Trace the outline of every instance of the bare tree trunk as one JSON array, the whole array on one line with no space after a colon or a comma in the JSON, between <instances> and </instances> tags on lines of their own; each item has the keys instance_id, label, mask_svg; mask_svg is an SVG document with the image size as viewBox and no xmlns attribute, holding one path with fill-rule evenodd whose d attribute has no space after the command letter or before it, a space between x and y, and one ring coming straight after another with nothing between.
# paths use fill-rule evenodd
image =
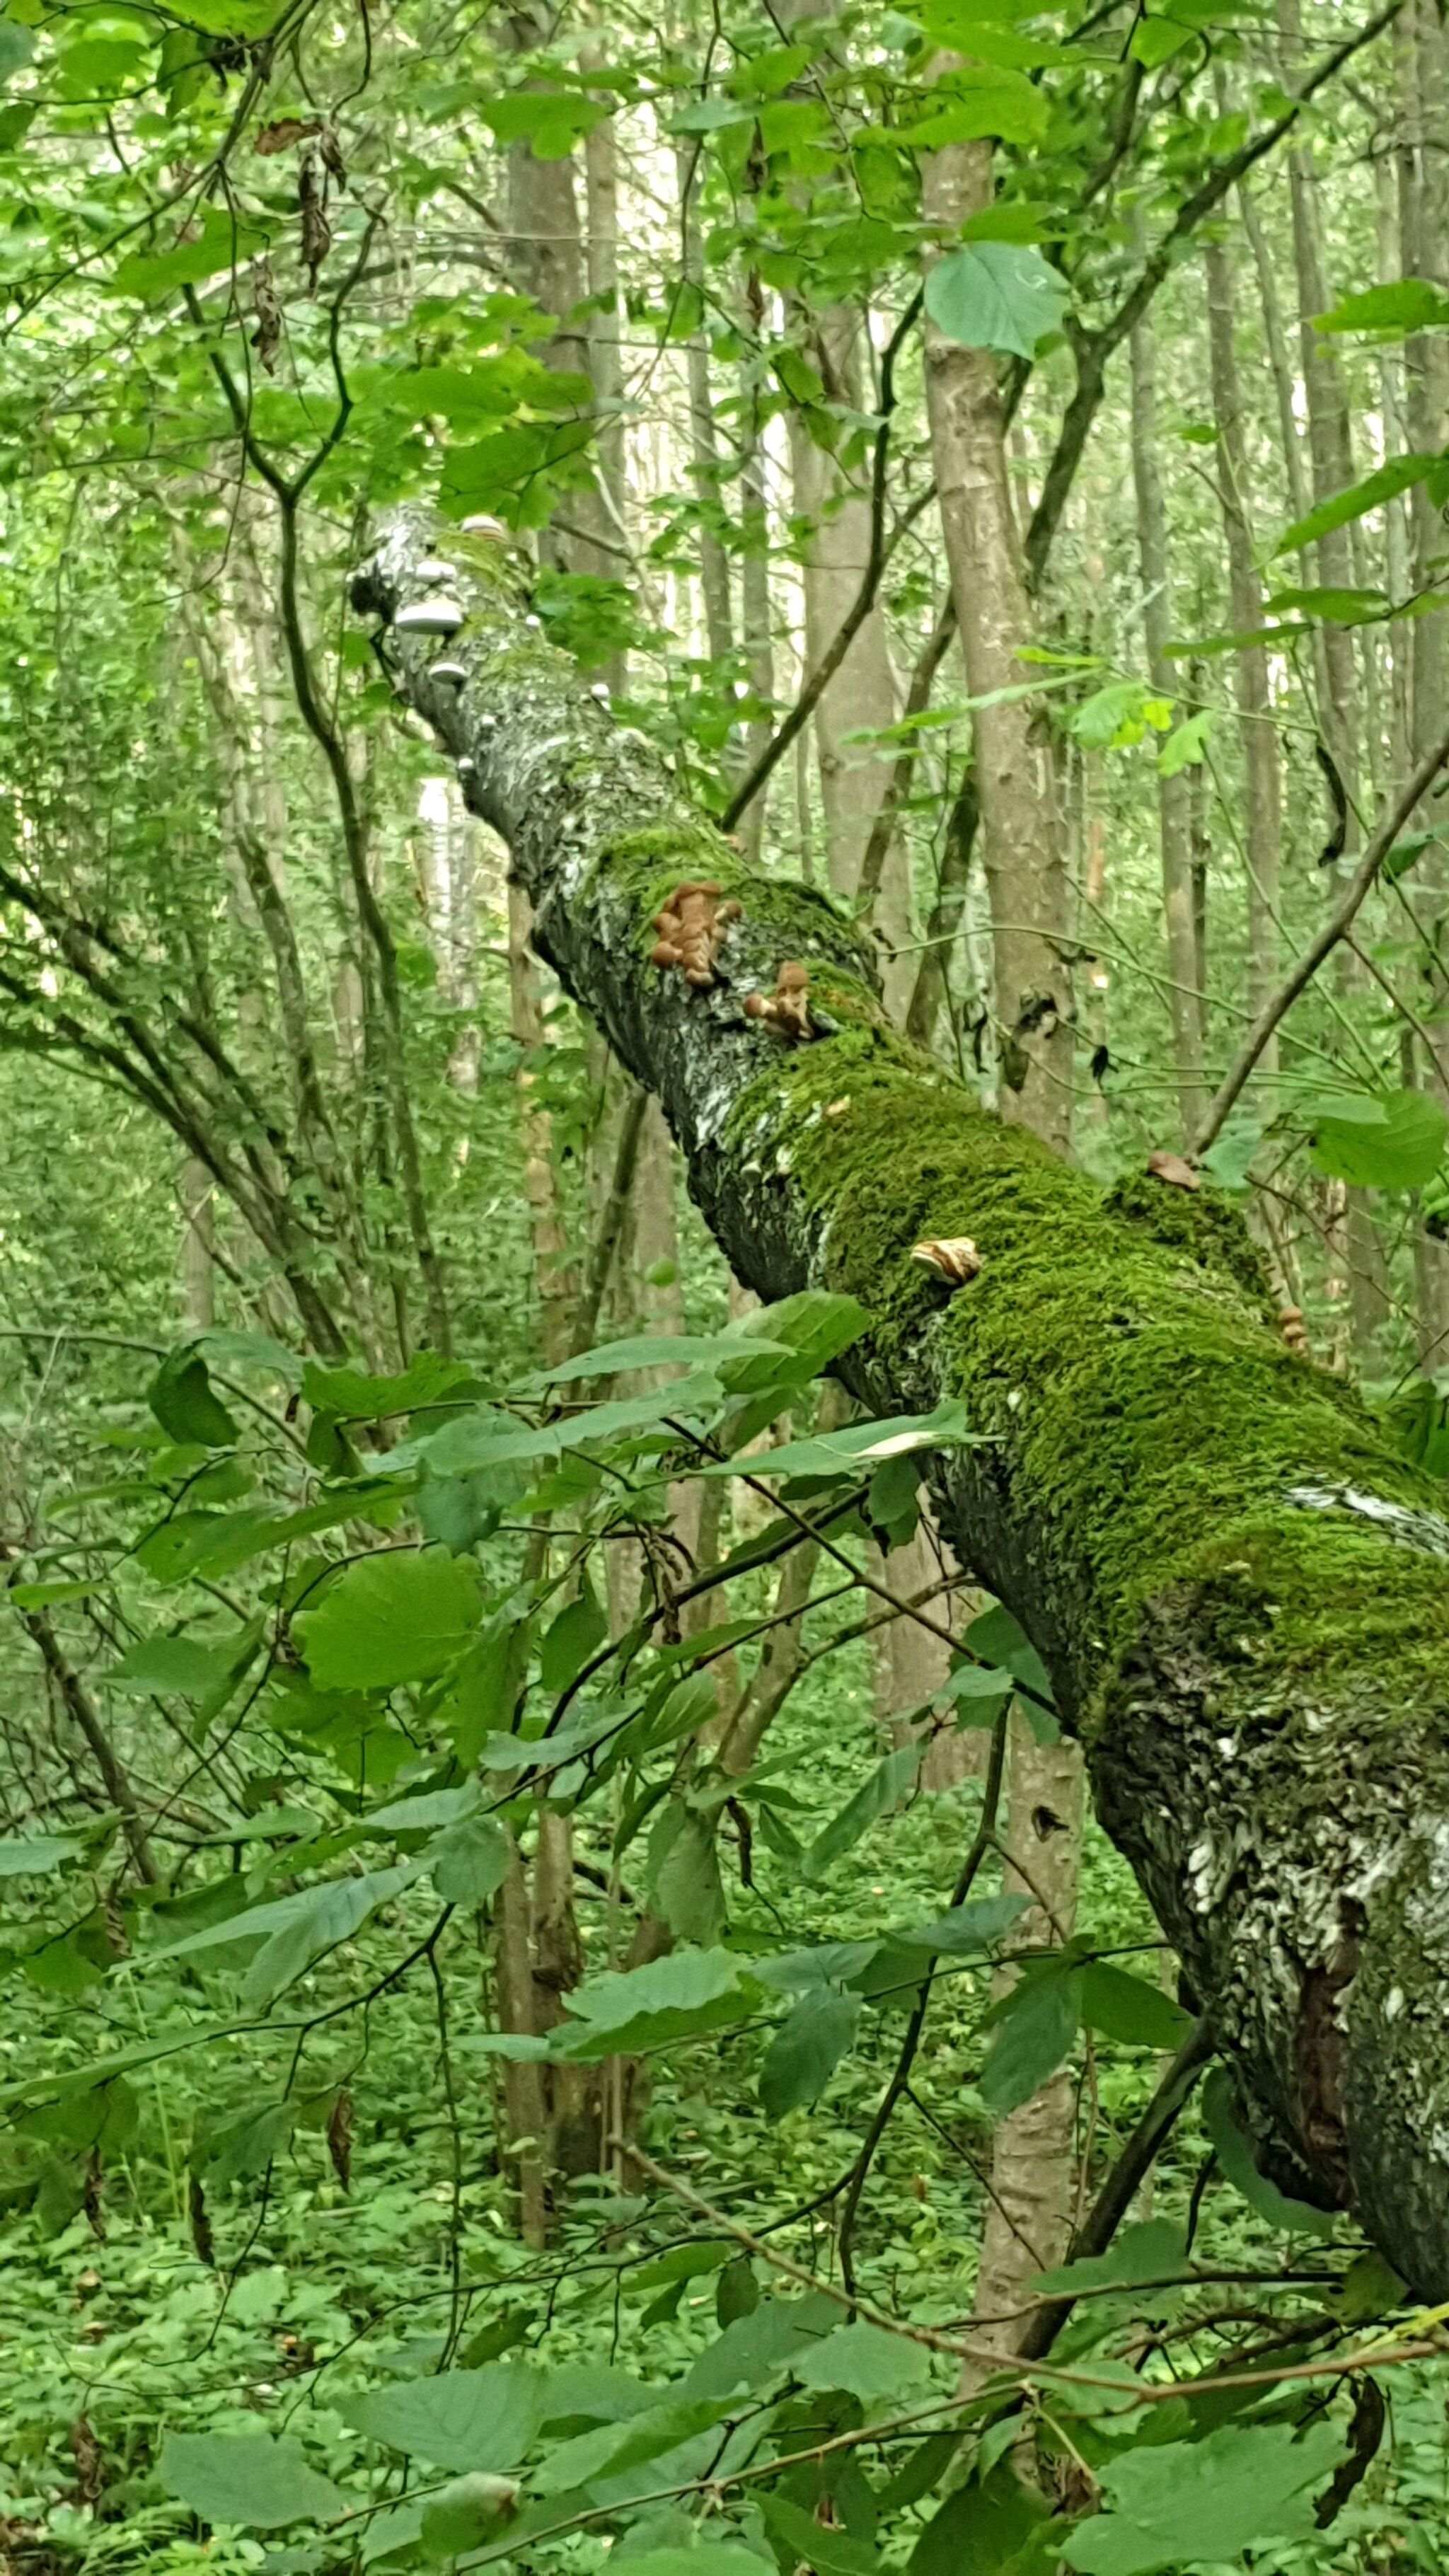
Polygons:
<instances>
[{"instance_id":1,"label":"bare tree trunk","mask_svg":"<svg viewBox=\"0 0 1449 2576\"><path fill-rule=\"evenodd\" d=\"M1024 671L1016 656L1033 632L1009 485L997 360L945 338L930 324L927 334L927 397L938 492L970 694L979 700L1003 693L998 703L977 708L974 728L985 872L992 907L1002 1111L1065 1150L1071 1129L1071 1006L1063 955L1069 936L1068 892L1047 746L1029 702L1016 696ZM992 146L985 142L950 147L923 160L924 205L928 218L949 242L964 221L993 202Z\"/></svg>"},{"instance_id":2,"label":"bare tree trunk","mask_svg":"<svg viewBox=\"0 0 1449 2576\"><path fill-rule=\"evenodd\" d=\"M947 340L930 327L927 342L927 401L938 490L969 690L974 698L1003 697L974 716L975 770L992 913L1003 1112L1065 1152L1071 1133L1071 1033L1063 954L1069 930L1068 888L1052 759L1026 701L1014 695L1024 673L1018 655L1033 636L1012 506L997 359ZM1071 1745L1053 1750L1049 1766L1024 1727L1014 1733L1005 1788L1013 1847L1024 1861L1044 1801L1062 1824L1041 1847L1054 1872L1050 1901L1058 1939L1072 1930L1083 1802L1081 1754ZM1038 2233L1057 2243L1046 2212L1069 2211L1072 2167L1071 2099L1058 2083L1006 2116L993 2134L990 2193L993 2209L1042 2212ZM952 147L924 161L924 210L948 242L962 222L991 205L994 193L992 146L985 142ZM976 2289L975 2315L1019 2310L1025 2281L1041 2267L1031 2230L1017 2224L1006 2241L991 2235Z\"/></svg>"},{"instance_id":3,"label":"bare tree trunk","mask_svg":"<svg viewBox=\"0 0 1449 2576\"><path fill-rule=\"evenodd\" d=\"M1449 283L1449 174L1443 166L1449 143L1444 37L1432 0L1411 0L1395 30L1400 144L1398 166L1401 254L1404 271L1442 285ZM1449 645L1442 613L1421 617L1400 628L1410 657L1409 747L1411 761L1419 759L1449 695ZM1449 426L1449 346L1440 334L1421 334L1405 343L1409 441L1424 453L1443 447ZM1442 1366L1449 1355L1449 1248L1417 1226L1414 1240L1419 1355L1425 1368ZM1448 872L1442 844L1429 844L1410 878L1411 898L1424 927L1430 1013L1442 1030L1449 1012L1449 981L1438 962ZM1410 522L1412 584L1416 590L1442 578L1448 541L1438 511L1421 485L1412 494ZM1444 1089L1430 1065L1420 1063L1418 1042L1411 1039L1408 1051L1420 1075L1444 1100ZM1432 806L1419 818L1426 827L1439 819Z\"/></svg>"},{"instance_id":4,"label":"bare tree trunk","mask_svg":"<svg viewBox=\"0 0 1449 2576\"><path fill-rule=\"evenodd\" d=\"M829 883L840 896L853 901L860 887L862 862L887 782L887 765L869 744L853 738L890 727L897 715L897 690L879 601L861 624L840 667L816 704L814 724ZM805 667L812 670L832 642L858 595L870 552L872 507L866 490L815 443L799 413L791 413L791 448L796 514L809 528L802 555L805 608ZM914 979L910 901L903 844L895 832L885 856L872 917L884 946L883 969L888 1005L904 1017ZM855 308L834 305L811 315L810 352L830 397L859 410L867 401L865 325Z\"/></svg>"},{"instance_id":5,"label":"bare tree trunk","mask_svg":"<svg viewBox=\"0 0 1449 2576\"><path fill-rule=\"evenodd\" d=\"M1244 778L1247 875L1247 1007L1252 1017L1263 1007L1279 981L1279 912L1281 893L1281 798L1279 760L1267 655L1264 646L1246 642L1233 657ZM1235 283L1230 253L1215 244L1206 253L1212 391L1217 439L1218 484L1228 556L1230 621L1235 634L1252 635L1262 624L1262 597L1251 516L1251 490L1236 342ZM1276 1068L1276 1039L1263 1058L1262 1073L1269 1080Z\"/></svg>"},{"instance_id":6,"label":"bare tree trunk","mask_svg":"<svg viewBox=\"0 0 1449 2576\"><path fill-rule=\"evenodd\" d=\"M700 508L699 563L707 646L712 660L728 667L734 659L734 631L729 560L717 523L722 504L722 460L710 378L709 345L702 329L695 329L685 342L691 470ZM689 141L679 146L676 157L680 213L682 281L687 289L699 290L703 272L696 194L700 159L699 145Z\"/></svg>"},{"instance_id":7,"label":"bare tree trunk","mask_svg":"<svg viewBox=\"0 0 1449 2576\"><path fill-rule=\"evenodd\" d=\"M1190 823L1190 781L1186 769L1158 777L1160 853L1169 983L1169 1000L1183 1142L1190 1150L1204 1113L1202 1004L1198 982ZM1130 333L1131 441L1148 674L1154 688L1167 697L1175 694L1179 678L1166 652L1173 633L1166 512L1160 466L1155 333L1150 316L1145 316Z\"/></svg>"}]
</instances>

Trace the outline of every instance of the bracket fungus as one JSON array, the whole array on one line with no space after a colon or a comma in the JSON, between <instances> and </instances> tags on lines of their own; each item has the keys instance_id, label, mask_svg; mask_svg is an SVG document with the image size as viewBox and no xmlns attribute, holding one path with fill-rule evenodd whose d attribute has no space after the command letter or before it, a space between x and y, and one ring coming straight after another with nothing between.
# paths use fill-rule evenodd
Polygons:
<instances>
[{"instance_id":1,"label":"bracket fungus","mask_svg":"<svg viewBox=\"0 0 1449 2576\"><path fill-rule=\"evenodd\" d=\"M914 1245L910 1257L956 1286L963 1285L979 1274L983 1266L982 1258L974 1241L969 1238L927 1239Z\"/></svg>"},{"instance_id":2,"label":"bracket fungus","mask_svg":"<svg viewBox=\"0 0 1449 2576\"><path fill-rule=\"evenodd\" d=\"M465 613L459 601L442 595L430 595L400 607L392 621L398 632L423 635L436 634L448 638L457 632L465 620Z\"/></svg>"}]
</instances>

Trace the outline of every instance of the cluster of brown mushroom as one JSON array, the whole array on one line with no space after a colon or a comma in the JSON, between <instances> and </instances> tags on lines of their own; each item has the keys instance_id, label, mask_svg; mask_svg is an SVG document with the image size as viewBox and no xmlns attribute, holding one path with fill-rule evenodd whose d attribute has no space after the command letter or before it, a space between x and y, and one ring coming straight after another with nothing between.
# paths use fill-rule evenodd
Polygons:
<instances>
[{"instance_id":1,"label":"cluster of brown mushroom","mask_svg":"<svg viewBox=\"0 0 1449 2576\"><path fill-rule=\"evenodd\" d=\"M765 1022L792 1040L808 1040L815 1034L810 1015L808 974L806 968L796 961L783 961L779 967L773 994L752 993L745 998L743 1007L747 1016Z\"/></svg>"},{"instance_id":2,"label":"cluster of brown mushroom","mask_svg":"<svg viewBox=\"0 0 1449 2576\"><path fill-rule=\"evenodd\" d=\"M679 968L690 985L703 988L715 983L714 962L729 923L740 917L741 905L733 899L721 900L722 887L714 881L688 881L681 884L654 917L653 926L659 935L651 954L653 963L663 968Z\"/></svg>"}]
</instances>

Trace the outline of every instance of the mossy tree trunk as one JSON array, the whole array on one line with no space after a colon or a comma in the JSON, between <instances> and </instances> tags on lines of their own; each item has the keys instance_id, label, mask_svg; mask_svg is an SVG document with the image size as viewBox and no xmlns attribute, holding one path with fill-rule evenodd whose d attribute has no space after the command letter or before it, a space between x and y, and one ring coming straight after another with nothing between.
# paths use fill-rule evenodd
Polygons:
<instances>
[{"instance_id":1,"label":"mossy tree trunk","mask_svg":"<svg viewBox=\"0 0 1449 2576\"><path fill-rule=\"evenodd\" d=\"M469 804L504 836L534 907L536 944L639 1080L656 1092L687 1161L692 1190L738 1275L770 1299L816 1285L857 1294L874 1320L844 1367L859 1400L885 1414L964 1397L981 1443L937 1460L931 1478L940 1524L961 1560L1020 1617L1047 1662L1066 1723L1086 1741L1098 1815L1133 1865L1241 2082L1267 2162L1290 2186L1355 2210L1391 2260L1425 2294L1449 2295L1449 1540L1441 1488L1401 1462L1352 1391L1284 1348L1253 1250L1232 1212L1144 1175L1106 1197L1019 1123L1002 1124L887 1022L858 935L819 894L763 877L688 806L642 734L618 730L525 615L522 581L497 543L449 532L466 622L452 644L466 681L432 680L427 638L385 633L379 644L400 689L461 762ZM707 989L651 962L654 914L682 881L705 878L741 902ZM399 519L356 591L384 619L420 596L429 529ZM774 985L782 958L806 964L818 1037L792 1045L743 1004ZM921 1237L972 1235L983 1269L955 1292L910 1257Z\"/></svg>"}]
</instances>

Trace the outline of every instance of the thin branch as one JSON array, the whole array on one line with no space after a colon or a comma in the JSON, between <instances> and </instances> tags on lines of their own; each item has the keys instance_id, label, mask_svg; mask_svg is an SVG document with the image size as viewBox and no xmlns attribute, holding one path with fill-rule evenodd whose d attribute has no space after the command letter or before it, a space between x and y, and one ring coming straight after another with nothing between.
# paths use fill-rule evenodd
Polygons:
<instances>
[{"instance_id":1,"label":"thin branch","mask_svg":"<svg viewBox=\"0 0 1449 2576\"><path fill-rule=\"evenodd\" d=\"M837 633L808 677L796 701L722 812L721 829L732 832L808 719L847 655L855 636L871 611L887 564L899 541L932 499L934 487L930 486L910 504L888 541L885 530L888 460L892 418L895 407L894 371L896 356L923 309L923 289L917 289L896 327L882 359L880 413L873 454L870 543L860 588Z\"/></svg>"},{"instance_id":2,"label":"thin branch","mask_svg":"<svg viewBox=\"0 0 1449 2576\"><path fill-rule=\"evenodd\" d=\"M1332 951L1347 935L1399 834L1449 759L1449 731L1447 727L1377 826L1340 901L1256 1018L1212 1101L1193 1150L1199 1157L1214 1143L1281 1021Z\"/></svg>"},{"instance_id":3,"label":"thin branch","mask_svg":"<svg viewBox=\"0 0 1449 2576\"><path fill-rule=\"evenodd\" d=\"M1308 77L1280 116L1218 165L1185 202L1149 256L1135 284L1107 320L1095 330L1076 333L1078 381L1064 418L1026 539L1025 554L1030 580L1039 583L1104 391L1107 360L1139 320L1178 259L1182 244L1213 214L1231 189L1288 134L1311 99L1355 54L1382 34L1399 14L1405 0L1388 0L1388 5L1332 51Z\"/></svg>"},{"instance_id":4,"label":"thin branch","mask_svg":"<svg viewBox=\"0 0 1449 2576\"><path fill-rule=\"evenodd\" d=\"M929 2009L931 1984L925 1981L903 2037L894 2072L868 2128L847 2187L838 2230L838 2250L846 2289L854 2296L853 2236L860 2200L874 2159L892 2115L908 2084ZM949 1901L951 1910L962 1905L992 1844L1004 1772L1012 1701L1006 1699L994 1726L979 1825Z\"/></svg>"}]
</instances>

